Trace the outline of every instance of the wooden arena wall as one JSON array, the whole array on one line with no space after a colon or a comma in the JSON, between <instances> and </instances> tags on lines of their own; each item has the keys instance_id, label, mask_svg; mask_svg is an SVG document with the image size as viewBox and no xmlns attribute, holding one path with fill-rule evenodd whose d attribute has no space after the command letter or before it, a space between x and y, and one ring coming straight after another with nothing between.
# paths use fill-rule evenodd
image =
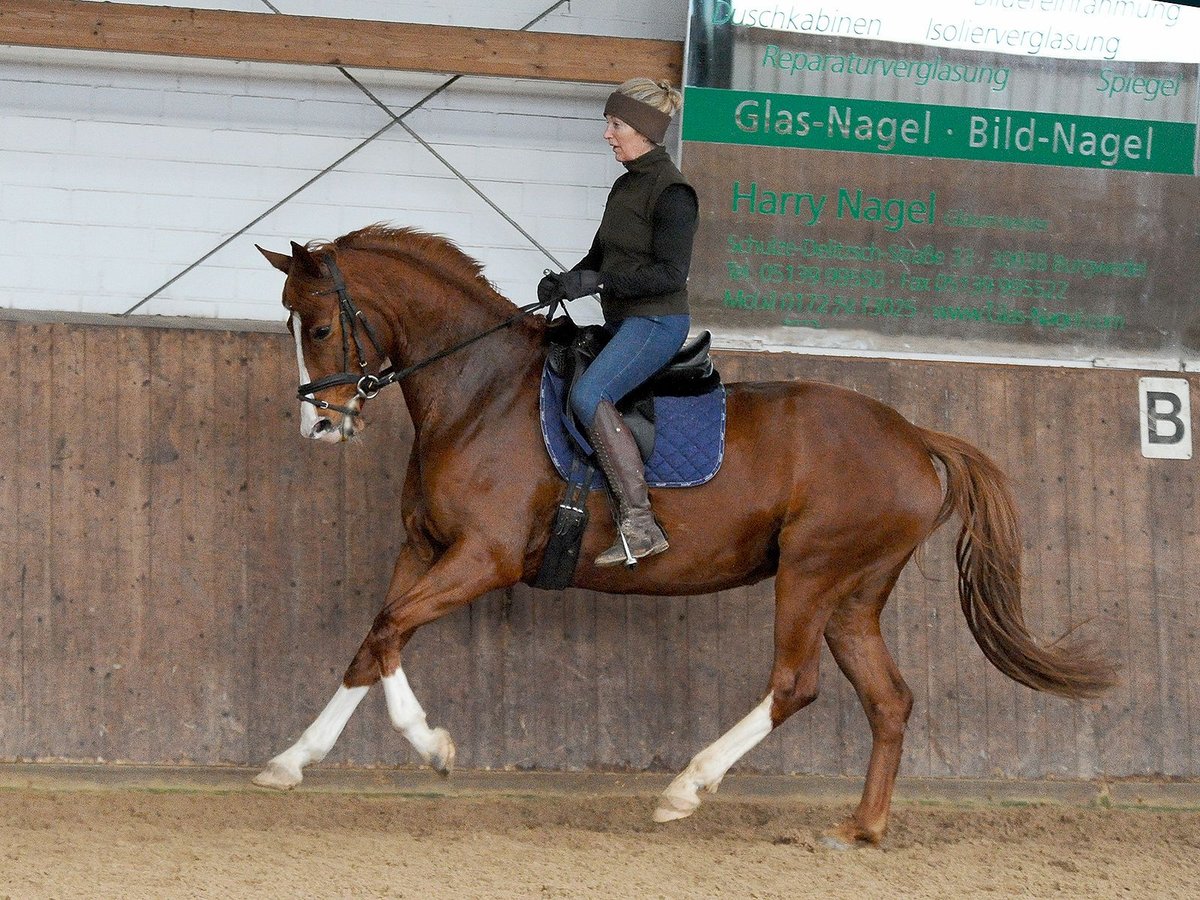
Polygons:
<instances>
[{"instance_id":1,"label":"wooden arena wall","mask_svg":"<svg viewBox=\"0 0 1200 900\"><path fill-rule=\"evenodd\" d=\"M403 530L395 517L412 431L398 393L376 401L364 440L341 448L302 440L298 433L294 354L287 334L0 320L0 371L6 376L0 446L0 760L82 760L257 765L291 742L326 703L376 611ZM899 584L884 620L890 645L917 698L902 765L905 774L944 776L1200 776L1200 548L1196 531L1196 463L1142 459L1138 444L1137 372L722 353L719 361L727 380L807 377L840 383L885 400L919 423L966 437L986 449L1012 477L1025 529L1027 618L1039 635L1054 636L1080 622L1122 666L1121 686L1099 702L1071 704L1017 687L990 668L968 634L954 594L953 527L944 528ZM629 770L677 769L762 697L770 664L771 590L763 586L679 600L544 592L521 587L492 595L417 634L405 664L432 722L452 730L462 767ZM744 760L745 770L861 775L870 738L855 696L825 652L819 699ZM327 762L374 766L413 763L411 750L388 726L381 696L370 697Z\"/></svg>"}]
</instances>

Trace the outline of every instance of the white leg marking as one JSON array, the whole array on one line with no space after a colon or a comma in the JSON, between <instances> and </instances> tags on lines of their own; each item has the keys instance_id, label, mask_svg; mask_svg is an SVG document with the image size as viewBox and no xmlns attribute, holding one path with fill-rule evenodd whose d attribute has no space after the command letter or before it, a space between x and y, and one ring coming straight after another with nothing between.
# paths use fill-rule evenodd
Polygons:
<instances>
[{"instance_id":1,"label":"white leg marking","mask_svg":"<svg viewBox=\"0 0 1200 900\"><path fill-rule=\"evenodd\" d=\"M333 747L354 711L368 691L368 687L348 688L342 685L318 717L304 732L295 744L271 760L263 771L252 780L259 786L284 789L294 787L302 781L302 767L324 758Z\"/></svg>"},{"instance_id":2,"label":"white leg marking","mask_svg":"<svg viewBox=\"0 0 1200 900\"><path fill-rule=\"evenodd\" d=\"M768 735L773 727L771 716L772 696L768 695L759 705L719 739L696 755L682 773L675 778L662 795L654 815L654 820L661 823L684 818L692 814L700 806L699 789L715 793L722 779L731 766Z\"/></svg>"},{"instance_id":3,"label":"white leg marking","mask_svg":"<svg viewBox=\"0 0 1200 900\"><path fill-rule=\"evenodd\" d=\"M302 347L302 325L299 313L292 311L292 328L295 340L300 384L308 384L311 379L305 363ZM314 437L314 429L319 417L317 413L317 408L311 404L301 401L300 431L303 437L310 438Z\"/></svg>"},{"instance_id":4,"label":"white leg marking","mask_svg":"<svg viewBox=\"0 0 1200 900\"><path fill-rule=\"evenodd\" d=\"M424 760L442 775L448 775L454 765L455 748L448 732L443 728L430 728L427 723L426 714L411 689L403 669L399 666L393 673L382 678L383 685L389 716L394 728L403 734Z\"/></svg>"}]
</instances>

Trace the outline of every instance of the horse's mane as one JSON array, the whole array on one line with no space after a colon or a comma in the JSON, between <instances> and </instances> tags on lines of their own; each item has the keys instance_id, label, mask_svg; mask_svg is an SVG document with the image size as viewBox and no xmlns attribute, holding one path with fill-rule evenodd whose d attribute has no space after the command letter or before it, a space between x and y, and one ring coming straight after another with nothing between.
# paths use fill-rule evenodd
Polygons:
<instances>
[{"instance_id":1,"label":"horse's mane","mask_svg":"<svg viewBox=\"0 0 1200 900\"><path fill-rule=\"evenodd\" d=\"M379 222L336 238L333 242L319 242L308 249L329 251L346 250L373 251L406 258L418 265L436 272L440 278L452 280L474 295L483 296L511 305L496 289L483 273L483 265L463 251L447 237L410 227L392 227Z\"/></svg>"},{"instance_id":2,"label":"horse's mane","mask_svg":"<svg viewBox=\"0 0 1200 900\"><path fill-rule=\"evenodd\" d=\"M460 289L481 308L489 308L496 314L506 318L516 312L516 305L499 292L483 272L482 264L462 250L447 237L411 227L396 227L376 223L341 236L332 241L313 241L307 248L314 252L361 251L381 253L405 261L434 275L437 279ZM523 332L536 341L543 340L546 324L544 316L522 316L513 323L510 330Z\"/></svg>"}]
</instances>

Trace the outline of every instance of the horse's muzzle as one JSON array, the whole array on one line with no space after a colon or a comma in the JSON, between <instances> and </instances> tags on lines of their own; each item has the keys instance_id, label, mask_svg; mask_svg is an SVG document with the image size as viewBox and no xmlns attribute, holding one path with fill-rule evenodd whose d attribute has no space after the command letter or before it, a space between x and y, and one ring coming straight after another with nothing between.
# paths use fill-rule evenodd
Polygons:
<instances>
[{"instance_id":1,"label":"horse's muzzle","mask_svg":"<svg viewBox=\"0 0 1200 900\"><path fill-rule=\"evenodd\" d=\"M311 439L334 443L344 442L361 432L362 427L357 414L353 415L338 413L341 421L335 422L333 417L326 415L319 415L304 436Z\"/></svg>"}]
</instances>

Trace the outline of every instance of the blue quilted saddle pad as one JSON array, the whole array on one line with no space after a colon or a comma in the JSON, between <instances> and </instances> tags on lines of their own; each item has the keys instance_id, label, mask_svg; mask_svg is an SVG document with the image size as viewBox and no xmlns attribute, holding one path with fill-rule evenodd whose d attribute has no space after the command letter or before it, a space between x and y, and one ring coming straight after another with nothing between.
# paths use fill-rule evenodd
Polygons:
<instances>
[{"instance_id":1,"label":"blue quilted saddle pad","mask_svg":"<svg viewBox=\"0 0 1200 900\"><path fill-rule=\"evenodd\" d=\"M723 460L726 416L726 396L724 386L720 385L703 395L685 397L655 396L655 445L646 467L647 484L653 487L689 487L705 483L715 476ZM572 434L575 424L564 422L565 385L562 377L554 373L547 364L543 370L540 394L540 420L546 447L554 466L565 480L569 477L573 460L582 460L583 454ZM593 482L598 488L603 480L597 478Z\"/></svg>"}]
</instances>

